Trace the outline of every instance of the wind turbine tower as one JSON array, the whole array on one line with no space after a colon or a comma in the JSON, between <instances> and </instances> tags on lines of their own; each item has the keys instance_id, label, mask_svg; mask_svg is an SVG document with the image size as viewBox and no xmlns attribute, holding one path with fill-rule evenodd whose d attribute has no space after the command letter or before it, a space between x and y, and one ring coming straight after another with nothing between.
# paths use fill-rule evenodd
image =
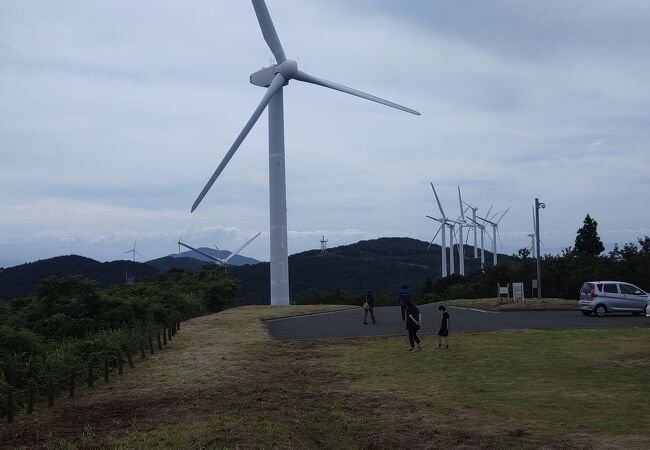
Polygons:
<instances>
[{"instance_id":1,"label":"wind turbine tower","mask_svg":"<svg viewBox=\"0 0 650 450\"><path fill-rule=\"evenodd\" d=\"M299 69L296 61L287 59L264 0L251 0L264 38L277 62L250 75L250 83L267 89L256 109L193 204L192 211L196 209L244 140L263 112L268 106L269 134L269 187L270 219L270 288L272 305L286 305L290 304L289 297L288 249L284 133L283 90L292 79L336 90L417 115L421 114L414 110L369 94L329 81L313 76Z\"/></svg>"}]
</instances>

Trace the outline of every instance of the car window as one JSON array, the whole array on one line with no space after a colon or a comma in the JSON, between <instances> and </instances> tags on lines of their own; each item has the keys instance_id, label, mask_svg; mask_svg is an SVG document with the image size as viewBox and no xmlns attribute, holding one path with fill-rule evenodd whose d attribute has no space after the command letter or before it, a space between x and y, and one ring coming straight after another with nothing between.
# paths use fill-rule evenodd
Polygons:
<instances>
[{"instance_id":1,"label":"car window","mask_svg":"<svg viewBox=\"0 0 650 450\"><path fill-rule=\"evenodd\" d=\"M590 283L584 283L581 288L581 293L590 293L592 290L593 285Z\"/></svg>"},{"instance_id":2,"label":"car window","mask_svg":"<svg viewBox=\"0 0 650 450\"><path fill-rule=\"evenodd\" d=\"M627 284L620 284L620 289L622 294L627 294L634 295L638 292L641 293L644 291L642 291L638 288L635 286Z\"/></svg>"},{"instance_id":3,"label":"car window","mask_svg":"<svg viewBox=\"0 0 650 450\"><path fill-rule=\"evenodd\" d=\"M615 284L604 284L603 289L604 292L607 293L618 293L617 285Z\"/></svg>"},{"instance_id":4,"label":"car window","mask_svg":"<svg viewBox=\"0 0 650 450\"><path fill-rule=\"evenodd\" d=\"M598 283L597 286L598 289L601 293L603 290L603 285L602 283Z\"/></svg>"}]
</instances>

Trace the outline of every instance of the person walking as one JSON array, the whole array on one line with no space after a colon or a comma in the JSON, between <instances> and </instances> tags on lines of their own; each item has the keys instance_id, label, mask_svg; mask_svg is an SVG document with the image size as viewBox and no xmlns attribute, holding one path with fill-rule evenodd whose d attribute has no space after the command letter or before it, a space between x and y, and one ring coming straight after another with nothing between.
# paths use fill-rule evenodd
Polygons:
<instances>
[{"instance_id":1,"label":"person walking","mask_svg":"<svg viewBox=\"0 0 650 450\"><path fill-rule=\"evenodd\" d=\"M441 348L443 339L444 339L446 346L445 348L449 348L448 338L450 327L450 317L448 312L446 312L446 308L442 305L437 309L442 312L442 319L440 328L438 334L439 348Z\"/></svg>"},{"instance_id":2,"label":"person walking","mask_svg":"<svg viewBox=\"0 0 650 450\"><path fill-rule=\"evenodd\" d=\"M420 340L417 335L418 330L420 329L421 323L421 314L419 310L411 300L408 300L406 306L406 311L407 317L406 324L406 328L408 332L410 346L409 351L411 352L421 350L423 346L422 345Z\"/></svg>"},{"instance_id":3,"label":"person walking","mask_svg":"<svg viewBox=\"0 0 650 450\"><path fill-rule=\"evenodd\" d=\"M407 304L412 301L412 295L411 291L407 287L407 285L403 285L403 289L400 292L398 296L398 304L400 305L401 309L402 320L406 322L406 312Z\"/></svg>"},{"instance_id":4,"label":"person walking","mask_svg":"<svg viewBox=\"0 0 650 450\"><path fill-rule=\"evenodd\" d=\"M374 313L374 298L372 292L372 290L368 290L365 297L365 301L363 305L364 313L364 320L363 324L367 326L367 318L369 312L373 324L376 324L376 321Z\"/></svg>"}]
</instances>

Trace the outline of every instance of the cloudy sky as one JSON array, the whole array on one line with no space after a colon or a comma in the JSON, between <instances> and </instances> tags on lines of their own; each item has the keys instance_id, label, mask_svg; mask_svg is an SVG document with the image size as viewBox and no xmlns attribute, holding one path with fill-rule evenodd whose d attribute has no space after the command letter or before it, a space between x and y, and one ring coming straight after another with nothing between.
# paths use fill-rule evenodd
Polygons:
<instances>
[{"instance_id":1,"label":"cloudy sky","mask_svg":"<svg viewBox=\"0 0 650 450\"><path fill-rule=\"evenodd\" d=\"M317 247L323 234L333 246L381 236L408 236L429 241L436 229L424 214L438 214L428 182L434 182L449 216L459 215L456 190L460 184L465 200L480 207L478 214L512 207L500 225L504 253L526 246L532 228L531 207L536 196L548 205L541 215L542 241L550 254L572 244L587 212L598 221L600 235L606 244L629 242L650 232L650 158L648 150L650 139L650 2L640 0L523 2L516 0L473 1L387 0L266 0L287 55L309 73L375 94L423 112L417 117L333 91L293 81L285 91L288 217L291 253ZM259 230L265 234L242 253L260 259L268 258L268 159L266 114L262 117L197 211L190 215L190 206L265 92L248 81L249 74L269 64L271 54L263 41L251 3L242 0L111 2L0 0L0 267L65 254L80 254L104 261L124 258L135 239L144 260L175 252L180 233L189 244L233 248Z\"/></svg>"}]
</instances>

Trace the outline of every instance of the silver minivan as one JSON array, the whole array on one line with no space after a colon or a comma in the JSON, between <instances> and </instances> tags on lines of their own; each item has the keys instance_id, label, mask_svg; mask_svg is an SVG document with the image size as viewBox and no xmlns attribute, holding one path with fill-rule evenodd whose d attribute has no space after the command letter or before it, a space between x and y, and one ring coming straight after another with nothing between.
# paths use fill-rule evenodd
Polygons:
<instances>
[{"instance_id":1,"label":"silver minivan","mask_svg":"<svg viewBox=\"0 0 650 450\"><path fill-rule=\"evenodd\" d=\"M583 314L588 315L594 313L595 316L602 317L609 313L622 312L626 312L638 315L645 313L650 315L650 298L646 292L636 286L628 283L616 281L591 281L583 284L580 291L579 308Z\"/></svg>"}]
</instances>

